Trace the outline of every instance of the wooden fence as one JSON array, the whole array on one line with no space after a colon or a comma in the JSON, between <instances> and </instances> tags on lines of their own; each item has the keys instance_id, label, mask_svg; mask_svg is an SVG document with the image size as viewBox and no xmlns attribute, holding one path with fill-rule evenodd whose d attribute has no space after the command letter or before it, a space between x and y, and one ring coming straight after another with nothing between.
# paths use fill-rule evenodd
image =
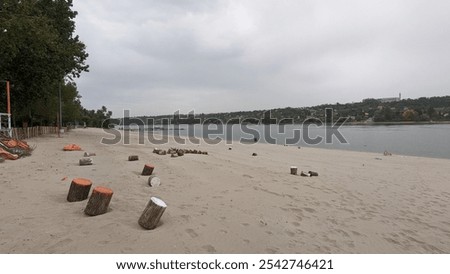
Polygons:
<instances>
[{"instance_id":1,"label":"wooden fence","mask_svg":"<svg viewBox=\"0 0 450 274\"><path fill-rule=\"evenodd\" d=\"M18 139L22 140L23 139L27 139L44 135L51 134L57 134L58 132L58 127L44 126L38 126L34 127L18 128L13 128L12 131L12 138L14 139ZM63 127L65 133L67 131L67 127Z\"/></svg>"}]
</instances>

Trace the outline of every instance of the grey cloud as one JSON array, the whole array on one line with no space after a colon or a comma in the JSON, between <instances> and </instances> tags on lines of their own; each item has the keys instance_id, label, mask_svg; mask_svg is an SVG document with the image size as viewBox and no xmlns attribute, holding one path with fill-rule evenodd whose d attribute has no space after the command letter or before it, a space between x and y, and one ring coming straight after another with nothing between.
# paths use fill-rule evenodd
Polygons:
<instances>
[{"instance_id":1,"label":"grey cloud","mask_svg":"<svg viewBox=\"0 0 450 274\"><path fill-rule=\"evenodd\" d=\"M219 1L138 1L120 2L108 0L93 1L75 1L75 9L79 11L77 22L78 34L87 45L90 56L91 72L84 75L77 82L83 97L83 104L94 109L104 104L119 115L123 108L130 108L136 114L170 113L178 109L212 112L259 109L290 106L305 106L325 103L358 101L368 97L393 96L400 92L409 97L448 95L450 82L446 72L450 70L450 60L447 50L450 46L450 39L447 34L450 24L449 15L450 1L359 1L353 0L331 1Z\"/></svg>"}]
</instances>

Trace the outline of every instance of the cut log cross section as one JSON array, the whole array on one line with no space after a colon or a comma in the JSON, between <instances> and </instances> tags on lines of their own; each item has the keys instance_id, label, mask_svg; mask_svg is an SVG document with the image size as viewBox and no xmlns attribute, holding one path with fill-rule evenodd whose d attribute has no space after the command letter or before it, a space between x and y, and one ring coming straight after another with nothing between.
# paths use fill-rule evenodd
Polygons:
<instances>
[{"instance_id":1,"label":"cut log cross section","mask_svg":"<svg viewBox=\"0 0 450 274\"><path fill-rule=\"evenodd\" d=\"M152 196L141 216L138 222L140 226L146 229L150 230L156 228L160 220L160 219L164 212L167 207L166 203L160 199L153 197Z\"/></svg>"},{"instance_id":2,"label":"cut log cross section","mask_svg":"<svg viewBox=\"0 0 450 274\"><path fill-rule=\"evenodd\" d=\"M114 192L110 189L105 187L96 187L92 192L92 194L85 209L85 214L92 216L100 215L106 213L108 209L113 193Z\"/></svg>"},{"instance_id":3,"label":"cut log cross section","mask_svg":"<svg viewBox=\"0 0 450 274\"><path fill-rule=\"evenodd\" d=\"M82 201L87 199L89 195L90 189L92 185L92 183L90 180L82 178L76 178L72 180L69 190L67 198L67 201L71 202Z\"/></svg>"}]
</instances>

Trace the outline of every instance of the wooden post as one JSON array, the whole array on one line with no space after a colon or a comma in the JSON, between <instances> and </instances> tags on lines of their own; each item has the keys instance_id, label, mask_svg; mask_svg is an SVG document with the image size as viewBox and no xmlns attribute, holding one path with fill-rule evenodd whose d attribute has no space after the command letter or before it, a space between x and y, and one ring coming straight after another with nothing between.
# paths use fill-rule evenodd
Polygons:
<instances>
[{"instance_id":1,"label":"wooden post","mask_svg":"<svg viewBox=\"0 0 450 274\"><path fill-rule=\"evenodd\" d=\"M88 197L92 183L90 180L82 178L76 178L72 180L69 190L67 198L67 201L71 202L82 201L88 198Z\"/></svg>"},{"instance_id":2,"label":"wooden post","mask_svg":"<svg viewBox=\"0 0 450 274\"><path fill-rule=\"evenodd\" d=\"M131 155L128 157L128 161L138 161L139 160L139 156L137 155Z\"/></svg>"},{"instance_id":3,"label":"wooden post","mask_svg":"<svg viewBox=\"0 0 450 274\"><path fill-rule=\"evenodd\" d=\"M142 175L146 176L151 175L152 175L154 168L154 166L149 164L146 164L144 167L143 172L142 170Z\"/></svg>"},{"instance_id":4,"label":"wooden post","mask_svg":"<svg viewBox=\"0 0 450 274\"><path fill-rule=\"evenodd\" d=\"M291 175L297 175L298 169L296 166L291 166L290 169Z\"/></svg>"},{"instance_id":5,"label":"wooden post","mask_svg":"<svg viewBox=\"0 0 450 274\"><path fill-rule=\"evenodd\" d=\"M148 182L149 186L154 187L156 187L160 185L160 178L155 175L151 175L148 180Z\"/></svg>"},{"instance_id":6,"label":"wooden post","mask_svg":"<svg viewBox=\"0 0 450 274\"><path fill-rule=\"evenodd\" d=\"M141 216L138 222L140 226L146 229L150 230L156 228L157 224L159 223L160 219L164 212L167 207L167 206L164 201L161 200L155 197L151 197L151 198Z\"/></svg>"},{"instance_id":7,"label":"wooden post","mask_svg":"<svg viewBox=\"0 0 450 274\"><path fill-rule=\"evenodd\" d=\"M91 196L84 211L86 215L94 216L106 213L113 194L113 192L111 189L104 187L96 187L92 192Z\"/></svg>"}]
</instances>

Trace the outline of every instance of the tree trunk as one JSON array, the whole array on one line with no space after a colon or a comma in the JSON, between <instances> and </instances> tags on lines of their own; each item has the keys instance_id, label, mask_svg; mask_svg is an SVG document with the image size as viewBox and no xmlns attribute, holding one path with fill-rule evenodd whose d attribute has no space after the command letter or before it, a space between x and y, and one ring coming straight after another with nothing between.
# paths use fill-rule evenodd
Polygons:
<instances>
[{"instance_id":1,"label":"tree trunk","mask_svg":"<svg viewBox=\"0 0 450 274\"><path fill-rule=\"evenodd\" d=\"M154 168L154 166L149 164L146 164L144 167L143 172L142 170L142 175L146 176L151 175L152 175Z\"/></svg>"},{"instance_id":2,"label":"tree trunk","mask_svg":"<svg viewBox=\"0 0 450 274\"><path fill-rule=\"evenodd\" d=\"M140 226L146 229L150 230L156 228L167 206L163 201L155 197L152 197L148 203L140 218L138 222Z\"/></svg>"},{"instance_id":3,"label":"tree trunk","mask_svg":"<svg viewBox=\"0 0 450 274\"><path fill-rule=\"evenodd\" d=\"M88 198L88 197L92 183L90 180L82 178L76 178L72 180L69 190L67 198L67 201L71 202L82 201Z\"/></svg>"},{"instance_id":4,"label":"tree trunk","mask_svg":"<svg viewBox=\"0 0 450 274\"><path fill-rule=\"evenodd\" d=\"M91 196L85 209L85 214L92 216L94 216L106 213L113 194L113 192L111 189L104 187L96 187L93 191Z\"/></svg>"}]
</instances>

